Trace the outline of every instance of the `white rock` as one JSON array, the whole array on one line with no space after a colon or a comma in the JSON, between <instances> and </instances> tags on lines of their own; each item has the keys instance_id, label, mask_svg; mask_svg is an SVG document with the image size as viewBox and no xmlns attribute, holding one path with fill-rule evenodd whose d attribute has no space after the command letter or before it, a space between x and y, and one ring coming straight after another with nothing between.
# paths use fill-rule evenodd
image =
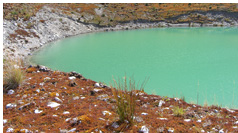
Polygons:
<instances>
[{"instance_id":1,"label":"white rock","mask_svg":"<svg viewBox=\"0 0 238 133\"><path fill-rule=\"evenodd\" d=\"M99 120L101 120L105 121L105 119L103 118L99 118Z\"/></svg>"},{"instance_id":2,"label":"white rock","mask_svg":"<svg viewBox=\"0 0 238 133\"><path fill-rule=\"evenodd\" d=\"M75 132L76 130L76 128L74 128L68 131L69 132Z\"/></svg>"},{"instance_id":3,"label":"white rock","mask_svg":"<svg viewBox=\"0 0 238 133\"><path fill-rule=\"evenodd\" d=\"M196 121L200 123L201 121L201 120L200 118L199 120Z\"/></svg>"},{"instance_id":4,"label":"white rock","mask_svg":"<svg viewBox=\"0 0 238 133\"><path fill-rule=\"evenodd\" d=\"M68 111L64 111L63 114L70 114L70 112Z\"/></svg>"},{"instance_id":5,"label":"white rock","mask_svg":"<svg viewBox=\"0 0 238 133\"><path fill-rule=\"evenodd\" d=\"M201 132L205 132L202 128Z\"/></svg>"},{"instance_id":6,"label":"white rock","mask_svg":"<svg viewBox=\"0 0 238 133\"><path fill-rule=\"evenodd\" d=\"M236 112L233 110L228 109L226 110L232 113Z\"/></svg>"},{"instance_id":7,"label":"white rock","mask_svg":"<svg viewBox=\"0 0 238 133\"><path fill-rule=\"evenodd\" d=\"M169 132L174 132L174 129L173 128L169 128L168 131Z\"/></svg>"},{"instance_id":8,"label":"white rock","mask_svg":"<svg viewBox=\"0 0 238 133\"><path fill-rule=\"evenodd\" d=\"M46 105L52 108L54 108L60 106L60 104L55 102L50 102Z\"/></svg>"},{"instance_id":9,"label":"white rock","mask_svg":"<svg viewBox=\"0 0 238 133\"><path fill-rule=\"evenodd\" d=\"M174 98L175 101L179 101L181 99L177 98Z\"/></svg>"},{"instance_id":10,"label":"white rock","mask_svg":"<svg viewBox=\"0 0 238 133\"><path fill-rule=\"evenodd\" d=\"M58 115L54 115L56 114L52 115L54 117L58 117Z\"/></svg>"},{"instance_id":11,"label":"white rock","mask_svg":"<svg viewBox=\"0 0 238 133\"><path fill-rule=\"evenodd\" d=\"M29 133L29 130L27 129L21 129L20 131L25 133Z\"/></svg>"},{"instance_id":12,"label":"white rock","mask_svg":"<svg viewBox=\"0 0 238 133\"><path fill-rule=\"evenodd\" d=\"M99 83L95 83L95 85L93 86L97 87L101 87Z\"/></svg>"},{"instance_id":13,"label":"white rock","mask_svg":"<svg viewBox=\"0 0 238 133\"><path fill-rule=\"evenodd\" d=\"M9 96L10 95L14 94L15 91L11 89L11 90L8 91Z\"/></svg>"},{"instance_id":14,"label":"white rock","mask_svg":"<svg viewBox=\"0 0 238 133\"><path fill-rule=\"evenodd\" d=\"M108 111L104 111L102 112L104 116L108 114L110 117L111 113Z\"/></svg>"},{"instance_id":15,"label":"white rock","mask_svg":"<svg viewBox=\"0 0 238 133\"><path fill-rule=\"evenodd\" d=\"M63 102L60 98L56 97L53 99L57 102L63 103L61 102Z\"/></svg>"},{"instance_id":16,"label":"white rock","mask_svg":"<svg viewBox=\"0 0 238 133\"><path fill-rule=\"evenodd\" d=\"M85 99L85 97L81 97L81 99Z\"/></svg>"},{"instance_id":17,"label":"white rock","mask_svg":"<svg viewBox=\"0 0 238 133\"><path fill-rule=\"evenodd\" d=\"M15 108L17 105L13 103L10 103L6 105L7 110L9 108Z\"/></svg>"},{"instance_id":18,"label":"white rock","mask_svg":"<svg viewBox=\"0 0 238 133\"><path fill-rule=\"evenodd\" d=\"M148 113L142 112L141 115L148 115Z\"/></svg>"},{"instance_id":19,"label":"white rock","mask_svg":"<svg viewBox=\"0 0 238 133\"><path fill-rule=\"evenodd\" d=\"M43 112L43 110L39 110L37 109L33 111L35 112L33 113L37 114Z\"/></svg>"},{"instance_id":20,"label":"white rock","mask_svg":"<svg viewBox=\"0 0 238 133\"><path fill-rule=\"evenodd\" d=\"M102 89L94 89L95 93L96 92L102 91Z\"/></svg>"},{"instance_id":21,"label":"white rock","mask_svg":"<svg viewBox=\"0 0 238 133\"><path fill-rule=\"evenodd\" d=\"M238 127L237 126L233 126L234 129L237 129Z\"/></svg>"},{"instance_id":22,"label":"white rock","mask_svg":"<svg viewBox=\"0 0 238 133\"><path fill-rule=\"evenodd\" d=\"M224 133L223 129L222 129L218 131L220 132L218 133Z\"/></svg>"},{"instance_id":23,"label":"white rock","mask_svg":"<svg viewBox=\"0 0 238 133\"><path fill-rule=\"evenodd\" d=\"M7 119L3 119L3 124L6 124L7 123Z\"/></svg>"},{"instance_id":24,"label":"white rock","mask_svg":"<svg viewBox=\"0 0 238 133\"><path fill-rule=\"evenodd\" d=\"M190 122L192 120L190 119L184 119L185 122Z\"/></svg>"},{"instance_id":25,"label":"white rock","mask_svg":"<svg viewBox=\"0 0 238 133\"><path fill-rule=\"evenodd\" d=\"M233 124L238 124L238 121L237 121Z\"/></svg>"},{"instance_id":26,"label":"white rock","mask_svg":"<svg viewBox=\"0 0 238 133\"><path fill-rule=\"evenodd\" d=\"M161 120L169 120L166 118L158 118Z\"/></svg>"},{"instance_id":27,"label":"white rock","mask_svg":"<svg viewBox=\"0 0 238 133\"><path fill-rule=\"evenodd\" d=\"M57 92L56 94L57 98L59 95Z\"/></svg>"},{"instance_id":28,"label":"white rock","mask_svg":"<svg viewBox=\"0 0 238 133\"><path fill-rule=\"evenodd\" d=\"M77 97L73 97L73 100L78 100L79 98L79 96L75 96Z\"/></svg>"},{"instance_id":29,"label":"white rock","mask_svg":"<svg viewBox=\"0 0 238 133\"><path fill-rule=\"evenodd\" d=\"M72 76L67 79L71 80L75 80L77 78L73 76Z\"/></svg>"},{"instance_id":30,"label":"white rock","mask_svg":"<svg viewBox=\"0 0 238 133\"><path fill-rule=\"evenodd\" d=\"M145 126L142 126L140 130L140 132L145 133L149 133L149 129Z\"/></svg>"},{"instance_id":31,"label":"white rock","mask_svg":"<svg viewBox=\"0 0 238 133\"><path fill-rule=\"evenodd\" d=\"M5 131L8 132L14 132L14 129L13 128L9 128Z\"/></svg>"},{"instance_id":32,"label":"white rock","mask_svg":"<svg viewBox=\"0 0 238 133\"><path fill-rule=\"evenodd\" d=\"M40 89L38 89L35 91L39 93L40 91Z\"/></svg>"},{"instance_id":33,"label":"white rock","mask_svg":"<svg viewBox=\"0 0 238 133\"><path fill-rule=\"evenodd\" d=\"M166 103L162 100L160 100L159 103L159 105L157 106L161 107L162 105L162 104Z\"/></svg>"},{"instance_id":34,"label":"white rock","mask_svg":"<svg viewBox=\"0 0 238 133\"><path fill-rule=\"evenodd\" d=\"M113 122L112 127L114 128L118 128L119 126L117 122Z\"/></svg>"},{"instance_id":35,"label":"white rock","mask_svg":"<svg viewBox=\"0 0 238 133\"><path fill-rule=\"evenodd\" d=\"M66 122L72 119L70 118L66 118L65 122L66 120Z\"/></svg>"},{"instance_id":36,"label":"white rock","mask_svg":"<svg viewBox=\"0 0 238 133\"><path fill-rule=\"evenodd\" d=\"M44 77L44 81L47 81L51 79L50 77L46 77L45 79Z\"/></svg>"}]
</instances>

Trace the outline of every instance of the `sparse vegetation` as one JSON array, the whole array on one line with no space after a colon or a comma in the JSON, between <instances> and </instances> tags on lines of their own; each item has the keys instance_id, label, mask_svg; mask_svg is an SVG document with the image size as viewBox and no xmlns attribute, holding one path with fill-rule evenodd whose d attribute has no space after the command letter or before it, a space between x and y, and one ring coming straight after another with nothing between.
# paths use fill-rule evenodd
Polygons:
<instances>
[{"instance_id":1,"label":"sparse vegetation","mask_svg":"<svg viewBox=\"0 0 238 133\"><path fill-rule=\"evenodd\" d=\"M181 108L178 106L177 106L173 108L173 115L177 117L179 117L183 116L185 112L183 108Z\"/></svg>"},{"instance_id":2,"label":"sparse vegetation","mask_svg":"<svg viewBox=\"0 0 238 133\"><path fill-rule=\"evenodd\" d=\"M15 89L23 82L24 78L24 73L22 69L20 68L22 65L22 61L18 60L17 61L9 59L4 62L3 73L3 84L4 92L5 92L10 89Z\"/></svg>"},{"instance_id":3,"label":"sparse vegetation","mask_svg":"<svg viewBox=\"0 0 238 133\"><path fill-rule=\"evenodd\" d=\"M130 79L129 80L129 84L128 82L126 76L123 81L119 80L118 81L114 80L114 87L117 89L112 89L113 94L115 99L116 99L116 111L119 116L119 121L120 123L124 123L127 121L129 125L132 125L133 123L133 119L135 110L136 102L135 104L136 97L135 93L134 93L136 89L135 82L134 80Z\"/></svg>"}]
</instances>

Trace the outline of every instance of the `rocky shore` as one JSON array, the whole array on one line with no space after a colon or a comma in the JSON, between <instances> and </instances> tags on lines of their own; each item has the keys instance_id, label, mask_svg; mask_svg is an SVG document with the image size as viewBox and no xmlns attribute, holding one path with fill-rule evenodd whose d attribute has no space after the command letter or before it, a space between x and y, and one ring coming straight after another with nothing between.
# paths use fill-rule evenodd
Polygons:
<instances>
[{"instance_id":1,"label":"rocky shore","mask_svg":"<svg viewBox=\"0 0 238 133\"><path fill-rule=\"evenodd\" d=\"M174 18L162 21L158 21L140 20L124 22L120 23L115 26L101 26L94 24L84 23L78 19L77 15L71 14L70 16L65 14L60 10L52 9L54 8L44 5L36 14L36 15L31 17L26 22L23 18L19 18L16 20L3 20L3 54L4 58L12 58L19 57L25 59L28 55L32 55L33 52L45 45L50 43L50 42L65 38L66 37L82 34L96 32L136 29L146 28L169 27L198 27L205 26L203 27L212 26L238 26L238 18L236 13L219 12L210 11L212 12L195 12L188 14L180 15ZM208 23L186 22L179 22L176 20L184 20L188 18L191 14L196 15L201 17L205 17L210 20L215 20ZM95 10L96 14L100 14L101 10ZM91 16L84 15L84 20Z\"/></svg>"}]
</instances>

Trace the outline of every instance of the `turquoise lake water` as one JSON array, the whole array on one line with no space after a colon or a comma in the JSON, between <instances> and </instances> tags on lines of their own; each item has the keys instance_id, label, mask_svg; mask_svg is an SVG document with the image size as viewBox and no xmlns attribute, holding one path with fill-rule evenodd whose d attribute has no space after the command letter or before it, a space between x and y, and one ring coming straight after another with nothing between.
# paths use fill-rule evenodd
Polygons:
<instances>
[{"instance_id":1,"label":"turquoise lake water","mask_svg":"<svg viewBox=\"0 0 238 133\"><path fill-rule=\"evenodd\" d=\"M180 98L184 95L186 102L197 103L197 98L199 104L202 105L206 102L210 105L215 104L223 107L238 108L238 28L234 27L228 28L207 28L162 28L107 32L85 34L60 40L52 43L41 50L35 53L31 59L33 63L44 65L52 69L68 72L73 71L79 72L85 77L98 82L111 83L113 78L123 77L126 74L128 78L133 76L135 80L141 82L148 78L149 79L145 87L145 91L150 94L155 94L163 96L174 97Z\"/></svg>"}]
</instances>

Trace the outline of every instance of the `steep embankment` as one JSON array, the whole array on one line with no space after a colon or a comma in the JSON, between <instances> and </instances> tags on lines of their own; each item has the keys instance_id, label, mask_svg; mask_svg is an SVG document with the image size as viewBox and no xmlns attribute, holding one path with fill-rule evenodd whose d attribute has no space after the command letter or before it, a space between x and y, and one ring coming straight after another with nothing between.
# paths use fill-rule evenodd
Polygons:
<instances>
[{"instance_id":1,"label":"steep embankment","mask_svg":"<svg viewBox=\"0 0 238 133\"><path fill-rule=\"evenodd\" d=\"M102 31L135 29L140 28L182 26L188 27L207 26L234 26L238 25L237 4L191 4L128 4L108 4L4 4L3 40L3 49L5 58L10 57L25 57L49 42L67 37L85 33Z\"/></svg>"}]
</instances>

